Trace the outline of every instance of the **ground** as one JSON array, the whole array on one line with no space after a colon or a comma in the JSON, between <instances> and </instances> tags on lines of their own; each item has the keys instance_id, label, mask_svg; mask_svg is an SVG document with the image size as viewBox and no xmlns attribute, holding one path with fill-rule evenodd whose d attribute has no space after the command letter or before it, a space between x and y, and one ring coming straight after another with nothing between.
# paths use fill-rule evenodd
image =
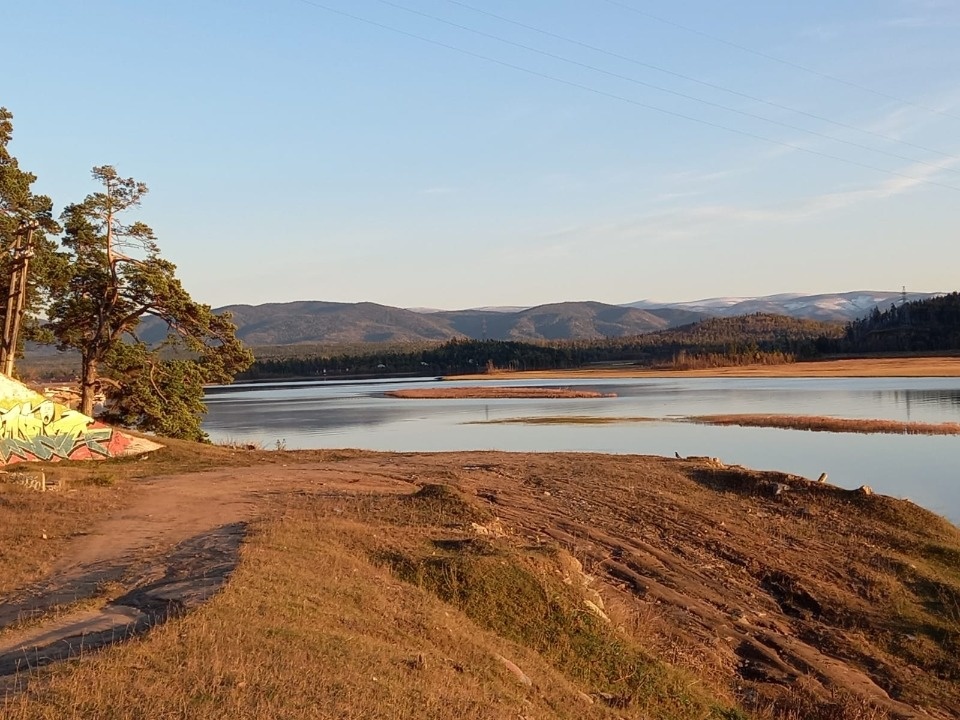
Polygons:
<instances>
[{"instance_id":1,"label":"ground","mask_svg":"<svg viewBox=\"0 0 960 720\"><path fill-rule=\"evenodd\" d=\"M906 501L835 488L792 476L724 467L714 459L507 453L382 454L357 451L249 452L176 444L146 460L107 461L96 468L50 467L65 476L67 492L38 494L0 485L0 715L7 718L112 717L212 717L609 717L948 718L960 714L960 530ZM148 629L138 639L90 654L92 648ZM85 632L83 658L52 662L76 655Z\"/></svg>"}]
</instances>

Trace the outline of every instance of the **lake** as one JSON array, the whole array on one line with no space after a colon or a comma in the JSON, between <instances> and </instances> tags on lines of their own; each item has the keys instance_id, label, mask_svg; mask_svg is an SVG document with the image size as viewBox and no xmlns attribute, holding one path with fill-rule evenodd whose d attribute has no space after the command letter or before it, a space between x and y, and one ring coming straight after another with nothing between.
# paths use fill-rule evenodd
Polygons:
<instances>
[{"instance_id":1,"label":"lake","mask_svg":"<svg viewBox=\"0 0 960 720\"><path fill-rule=\"evenodd\" d=\"M960 422L960 378L645 378L637 379L492 381L504 386L570 387L617 394L614 398L582 399L415 400L384 397L386 391L405 387L474 386L485 383L428 380L332 381L243 384L208 389L206 400L209 410L203 426L214 442L254 442L269 448L357 448L392 451L498 450L509 451L556 451L717 456L727 463L762 469L775 469L815 478L825 471L833 484L853 489L865 483L880 493L906 498L960 523L960 436L878 435L843 434L760 428L717 427L667 421L683 416L737 413L802 414L924 422ZM585 416L663 418L660 422L552 425L485 423L503 419L576 415Z\"/></svg>"}]
</instances>

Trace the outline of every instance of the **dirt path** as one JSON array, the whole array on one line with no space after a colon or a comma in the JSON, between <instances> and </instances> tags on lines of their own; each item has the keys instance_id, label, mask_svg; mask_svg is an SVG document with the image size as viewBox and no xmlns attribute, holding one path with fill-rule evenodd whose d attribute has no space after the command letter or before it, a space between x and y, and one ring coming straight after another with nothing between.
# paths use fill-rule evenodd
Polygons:
<instances>
[{"instance_id":1,"label":"dirt path","mask_svg":"<svg viewBox=\"0 0 960 720\"><path fill-rule=\"evenodd\" d=\"M324 490L337 493L406 492L416 488L403 481L316 464L311 465L254 467L162 477L138 482L133 503L94 528L90 533L73 541L64 558L43 581L25 590L11 601L0 604L0 683L36 667L126 638L206 601L225 583L238 560L239 547L249 523L272 502L281 502L284 493ZM52 618L38 620L51 611L78 604L94 606L54 613Z\"/></svg>"}]
</instances>

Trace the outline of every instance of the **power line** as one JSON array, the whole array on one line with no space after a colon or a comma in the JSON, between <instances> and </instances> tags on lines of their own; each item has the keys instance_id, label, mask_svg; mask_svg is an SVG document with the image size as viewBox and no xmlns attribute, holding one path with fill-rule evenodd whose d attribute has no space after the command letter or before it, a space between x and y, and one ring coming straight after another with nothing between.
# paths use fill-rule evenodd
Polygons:
<instances>
[{"instance_id":1,"label":"power line","mask_svg":"<svg viewBox=\"0 0 960 720\"><path fill-rule=\"evenodd\" d=\"M870 94L923 110L927 112L959 120L960 116L945 111L930 107L832 75L749 47L650 13L618 0L603 0L607 3L670 26L686 31L739 50L843 85L857 89Z\"/></svg>"},{"instance_id":2,"label":"power line","mask_svg":"<svg viewBox=\"0 0 960 720\"><path fill-rule=\"evenodd\" d=\"M955 155L878 132L832 119L821 115L776 102L725 86L672 70L659 65L644 61L599 47L570 37L559 34L478 8L459 0L445 0L449 3L498 20L614 58L723 92L734 95L778 109L801 115L842 128L866 134L891 142L900 144L955 160L960 158Z\"/></svg>"},{"instance_id":3,"label":"power line","mask_svg":"<svg viewBox=\"0 0 960 720\"><path fill-rule=\"evenodd\" d=\"M396 3L391 0L375 0L382 4L415 15L427 18L446 25L556 60L655 90L746 117L815 136L824 139L893 158L960 175L960 170L902 155L841 138L725 105L608 70L515 41Z\"/></svg>"},{"instance_id":4,"label":"power line","mask_svg":"<svg viewBox=\"0 0 960 720\"><path fill-rule=\"evenodd\" d=\"M960 192L960 187L883 168L782 141L777 140L761 135L653 105L612 93L475 52L360 16L310 0L299 0L299 2L327 12L455 52L527 74L588 92L603 97L616 100L649 110L782 147L842 163L920 183Z\"/></svg>"}]
</instances>

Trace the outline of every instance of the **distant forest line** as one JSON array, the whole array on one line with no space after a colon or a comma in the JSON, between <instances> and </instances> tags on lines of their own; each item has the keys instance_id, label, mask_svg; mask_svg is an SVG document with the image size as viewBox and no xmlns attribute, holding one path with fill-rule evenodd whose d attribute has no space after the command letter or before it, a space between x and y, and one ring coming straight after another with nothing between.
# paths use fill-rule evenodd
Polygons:
<instances>
[{"instance_id":1,"label":"distant forest line","mask_svg":"<svg viewBox=\"0 0 960 720\"><path fill-rule=\"evenodd\" d=\"M675 328L626 337L582 340L520 341L455 339L441 343L419 342L327 344L304 344L254 347L255 363L237 379L260 380L287 378L333 378L448 375L489 371L558 370L618 365L681 370L754 364L778 364L852 355L931 353L960 351L960 293L900 304L844 325L762 313L726 318L713 318ZM77 359L66 355L33 352L19 368L26 379L67 379L76 373Z\"/></svg>"},{"instance_id":2,"label":"distant forest line","mask_svg":"<svg viewBox=\"0 0 960 720\"><path fill-rule=\"evenodd\" d=\"M823 338L839 338L843 332L842 326L775 315L757 314L732 318L712 319L679 328L634 336L600 339L532 342L458 339L424 348L385 347L284 357L260 355L251 368L242 376L246 379L265 379L287 377L341 377L363 375L443 375L500 370L513 371L570 369L603 364L626 364L648 366L692 366L707 362L727 365L762 362L781 363L818 354L817 343Z\"/></svg>"}]
</instances>

